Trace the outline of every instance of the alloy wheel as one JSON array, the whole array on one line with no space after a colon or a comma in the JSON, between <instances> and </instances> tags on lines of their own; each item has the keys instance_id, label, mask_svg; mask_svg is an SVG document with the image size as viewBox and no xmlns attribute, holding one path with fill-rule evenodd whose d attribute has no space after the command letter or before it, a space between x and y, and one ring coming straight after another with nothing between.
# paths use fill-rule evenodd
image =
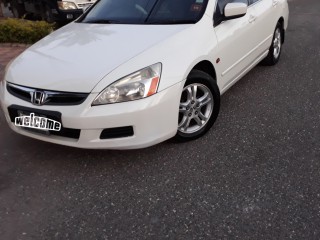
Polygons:
<instances>
[{"instance_id":1,"label":"alloy wheel","mask_svg":"<svg viewBox=\"0 0 320 240\"><path fill-rule=\"evenodd\" d=\"M183 133L187 133L188 134L196 132L202 129L206 125L210 118L213 111L214 103L213 97L211 92L209 88L202 84L196 83L192 83L194 84L187 85L183 90L180 103L179 112L179 119L178 130Z\"/></svg>"},{"instance_id":2,"label":"alloy wheel","mask_svg":"<svg viewBox=\"0 0 320 240\"><path fill-rule=\"evenodd\" d=\"M279 56L281 51L281 31L278 27L275 32L275 35L273 43L273 54L275 59L278 59Z\"/></svg>"}]
</instances>

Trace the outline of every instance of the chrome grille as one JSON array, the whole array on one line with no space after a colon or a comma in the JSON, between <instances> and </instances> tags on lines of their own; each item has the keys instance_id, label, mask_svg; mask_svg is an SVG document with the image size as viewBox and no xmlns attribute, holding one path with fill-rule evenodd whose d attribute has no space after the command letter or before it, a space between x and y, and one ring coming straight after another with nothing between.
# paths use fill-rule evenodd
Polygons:
<instances>
[{"instance_id":1,"label":"chrome grille","mask_svg":"<svg viewBox=\"0 0 320 240\"><path fill-rule=\"evenodd\" d=\"M55 91L40 89L31 88L10 83L6 84L8 92L14 96L23 100L31 103L35 105L55 105L59 106L66 105L78 105L84 102L87 97L90 93L77 93L69 92ZM35 99L35 97L39 95L41 92L41 99Z\"/></svg>"}]
</instances>

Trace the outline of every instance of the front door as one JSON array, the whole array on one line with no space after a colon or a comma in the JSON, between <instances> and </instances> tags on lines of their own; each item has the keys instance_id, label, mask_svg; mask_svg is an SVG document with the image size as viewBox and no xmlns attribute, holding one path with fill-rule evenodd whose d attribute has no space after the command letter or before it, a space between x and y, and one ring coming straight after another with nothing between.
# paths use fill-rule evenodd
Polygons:
<instances>
[{"instance_id":1,"label":"front door","mask_svg":"<svg viewBox=\"0 0 320 240\"><path fill-rule=\"evenodd\" d=\"M222 92L224 92L232 83L242 73L255 61L257 57L255 49L259 43L259 40L253 31L255 24L256 16L255 9L249 5L246 15L240 18L230 20L219 23L217 23L217 19L219 19L219 14L223 14L225 6L229 3L236 1L234 0L218 0L217 3L214 18L215 31L218 41L219 49L218 55L220 59L220 63L218 64L222 86ZM249 4L246 0L238 0L239 2L243 2Z\"/></svg>"}]
</instances>

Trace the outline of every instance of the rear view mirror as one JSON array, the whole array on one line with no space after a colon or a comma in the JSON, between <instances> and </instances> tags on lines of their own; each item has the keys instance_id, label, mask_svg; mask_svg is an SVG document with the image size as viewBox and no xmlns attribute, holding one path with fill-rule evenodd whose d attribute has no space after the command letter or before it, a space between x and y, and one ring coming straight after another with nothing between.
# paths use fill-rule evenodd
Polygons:
<instances>
[{"instance_id":1,"label":"rear view mirror","mask_svg":"<svg viewBox=\"0 0 320 240\"><path fill-rule=\"evenodd\" d=\"M224 13L224 20L228 20L242 17L247 14L248 5L245 3L229 3L225 6Z\"/></svg>"}]
</instances>

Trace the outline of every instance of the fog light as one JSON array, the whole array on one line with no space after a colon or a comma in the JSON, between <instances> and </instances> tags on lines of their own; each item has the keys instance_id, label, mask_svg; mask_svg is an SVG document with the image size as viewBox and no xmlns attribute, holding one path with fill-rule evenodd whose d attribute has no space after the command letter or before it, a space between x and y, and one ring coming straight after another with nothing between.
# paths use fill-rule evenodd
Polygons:
<instances>
[{"instance_id":1,"label":"fog light","mask_svg":"<svg viewBox=\"0 0 320 240\"><path fill-rule=\"evenodd\" d=\"M67 14L67 19L73 19L73 14Z\"/></svg>"}]
</instances>

